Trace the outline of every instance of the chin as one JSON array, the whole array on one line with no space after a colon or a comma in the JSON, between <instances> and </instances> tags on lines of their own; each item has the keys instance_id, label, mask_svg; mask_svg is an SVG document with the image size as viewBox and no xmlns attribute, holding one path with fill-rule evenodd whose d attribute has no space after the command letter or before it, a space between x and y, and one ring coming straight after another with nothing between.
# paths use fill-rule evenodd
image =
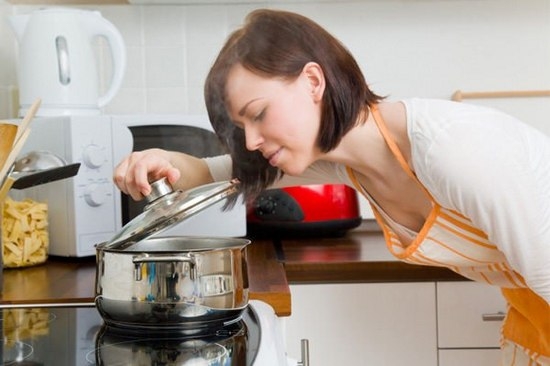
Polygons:
<instances>
[{"instance_id":1,"label":"chin","mask_svg":"<svg viewBox=\"0 0 550 366\"><path fill-rule=\"evenodd\" d=\"M303 167L301 166L297 166L293 165L295 166L289 166L279 167L279 169L283 171L286 175L294 176L298 176L302 174L308 167L308 166Z\"/></svg>"},{"instance_id":2,"label":"chin","mask_svg":"<svg viewBox=\"0 0 550 366\"><path fill-rule=\"evenodd\" d=\"M309 167L317 161L314 157L304 154L286 154L283 159L278 162L281 164L276 167L286 174L292 176L299 176L303 174Z\"/></svg>"}]
</instances>

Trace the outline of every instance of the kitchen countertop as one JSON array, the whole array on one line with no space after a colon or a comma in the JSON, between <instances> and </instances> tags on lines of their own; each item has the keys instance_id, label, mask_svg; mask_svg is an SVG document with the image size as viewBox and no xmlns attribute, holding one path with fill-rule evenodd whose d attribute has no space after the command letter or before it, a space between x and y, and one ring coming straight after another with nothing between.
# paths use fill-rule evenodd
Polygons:
<instances>
[{"instance_id":1,"label":"kitchen countertop","mask_svg":"<svg viewBox=\"0 0 550 366\"><path fill-rule=\"evenodd\" d=\"M342 236L334 237L287 239L252 239L252 244L248 246L247 253L250 298L261 300L270 304L279 316L288 316L291 312L291 297L289 284L313 283L349 283L442 281L466 280L461 276L445 268L411 265L397 261L387 252L382 235L375 223L366 220L358 228L351 230ZM95 257L73 258L50 257L46 263L32 267L16 269L3 269L3 290L0 296L0 307L6 307L36 305L83 304L93 305L95 289Z\"/></svg>"},{"instance_id":2,"label":"kitchen countertop","mask_svg":"<svg viewBox=\"0 0 550 366\"><path fill-rule=\"evenodd\" d=\"M339 237L288 239L275 240L275 245L278 258L284 265L287 279L290 284L313 283L353 283L398 282L449 281L466 281L464 277L446 268L407 264L396 259L387 249L382 232L374 220L364 220L360 226Z\"/></svg>"}]
</instances>

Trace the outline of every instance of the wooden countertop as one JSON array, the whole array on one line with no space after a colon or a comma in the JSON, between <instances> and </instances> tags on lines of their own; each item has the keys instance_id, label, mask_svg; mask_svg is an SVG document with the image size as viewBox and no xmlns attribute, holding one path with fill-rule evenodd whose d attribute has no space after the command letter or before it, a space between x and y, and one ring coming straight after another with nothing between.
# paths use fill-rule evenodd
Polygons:
<instances>
[{"instance_id":1,"label":"wooden countertop","mask_svg":"<svg viewBox=\"0 0 550 366\"><path fill-rule=\"evenodd\" d=\"M413 265L401 262L394 258L386 247L383 236L377 224L371 220L365 220L360 226L347 232L345 236L304 239L284 239L274 241L279 260L283 262L288 282L292 284L309 283L349 283L445 281L467 280L448 268Z\"/></svg>"},{"instance_id":2,"label":"wooden countertop","mask_svg":"<svg viewBox=\"0 0 550 366\"><path fill-rule=\"evenodd\" d=\"M395 260L387 250L381 233L374 222L365 221L361 226L339 237L288 239L252 239L252 243L248 248L248 269L250 298L264 301L270 304L279 316L287 316L291 314L291 297L289 284L315 283L347 283L442 281L466 280L465 278L445 268L411 265ZM46 263L38 266L18 269L4 269L3 274L3 290L0 296L0 307L21 306L36 304L84 304L93 305L95 289L95 274L96 266L94 257L82 259L50 257Z\"/></svg>"}]
</instances>

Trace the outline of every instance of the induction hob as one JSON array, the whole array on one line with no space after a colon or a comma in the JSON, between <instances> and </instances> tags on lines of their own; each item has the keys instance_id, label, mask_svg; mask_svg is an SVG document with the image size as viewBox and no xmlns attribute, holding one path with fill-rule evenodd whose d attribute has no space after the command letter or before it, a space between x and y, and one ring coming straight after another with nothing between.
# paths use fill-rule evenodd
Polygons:
<instances>
[{"instance_id":1,"label":"induction hob","mask_svg":"<svg viewBox=\"0 0 550 366\"><path fill-rule=\"evenodd\" d=\"M148 332L135 332L106 326L97 309L91 306L8 308L1 309L3 340L1 349L3 365L85 366L100 365L114 366L123 365L170 365L271 366L289 365L284 349L282 332L273 309L266 303L252 299L240 319L220 328L207 330L198 335L179 334L172 332L161 332L157 329L152 329Z\"/></svg>"}]
</instances>

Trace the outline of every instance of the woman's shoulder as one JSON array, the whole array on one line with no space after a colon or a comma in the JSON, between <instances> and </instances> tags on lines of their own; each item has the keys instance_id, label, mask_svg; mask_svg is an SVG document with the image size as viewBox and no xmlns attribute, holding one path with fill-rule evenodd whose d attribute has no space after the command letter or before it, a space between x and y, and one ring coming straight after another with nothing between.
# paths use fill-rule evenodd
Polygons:
<instances>
[{"instance_id":1,"label":"woman's shoulder","mask_svg":"<svg viewBox=\"0 0 550 366\"><path fill-rule=\"evenodd\" d=\"M427 122L431 121L440 125L444 125L449 123L472 122L496 118L513 118L493 108L469 103L440 99L414 98L409 99L403 99L402 102L405 106L407 111L407 116L410 122L414 123L420 121Z\"/></svg>"},{"instance_id":2,"label":"woman's shoulder","mask_svg":"<svg viewBox=\"0 0 550 366\"><path fill-rule=\"evenodd\" d=\"M534 172L541 160L545 160L544 156L550 156L550 139L539 131L511 116L494 109L463 103L451 103L447 110L448 101L442 104L414 100L410 105L408 130L411 146L412 164L417 175L432 191L450 192L459 187L462 192L467 187L473 191L482 191L481 182L485 182L487 193L491 192L495 181L506 181L511 179L508 175L532 169Z\"/></svg>"},{"instance_id":3,"label":"woman's shoulder","mask_svg":"<svg viewBox=\"0 0 550 366\"><path fill-rule=\"evenodd\" d=\"M446 144L461 138L467 139L470 134L474 133L491 135L494 131L515 133L519 130L526 130L526 125L514 117L493 108L467 103L438 99L431 99L414 98L402 100L406 108L407 120L407 132L412 144L418 143L422 144L439 142ZM466 142L460 140L456 142Z\"/></svg>"}]
</instances>

